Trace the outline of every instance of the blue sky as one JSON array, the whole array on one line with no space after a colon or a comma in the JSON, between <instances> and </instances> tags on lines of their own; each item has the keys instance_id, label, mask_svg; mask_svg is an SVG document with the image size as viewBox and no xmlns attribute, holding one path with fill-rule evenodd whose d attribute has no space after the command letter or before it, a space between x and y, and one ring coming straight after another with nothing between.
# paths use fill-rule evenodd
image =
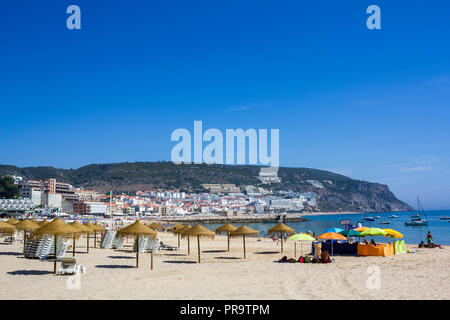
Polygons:
<instances>
[{"instance_id":1,"label":"blue sky","mask_svg":"<svg viewBox=\"0 0 450 320\"><path fill-rule=\"evenodd\" d=\"M204 129L251 128L278 128L280 132L280 165L331 170L355 178L387 184L400 199L414 205L418 194L425 208L450 208L450 26L448 1L241 1L193 1L189 0L129 1L19 1L5 0L0 2L0 163L27 166L49 165L64 168L75 168L92 163L168 160L174 143L169 140L172 130L179 128L193 129L193 120L202 120ZM66 25L66 7L76 3L81 9L81 30L67 30ZM381 30L368 30L366 9L371 3L381 7Z\"/></svg>"}]
</instances>

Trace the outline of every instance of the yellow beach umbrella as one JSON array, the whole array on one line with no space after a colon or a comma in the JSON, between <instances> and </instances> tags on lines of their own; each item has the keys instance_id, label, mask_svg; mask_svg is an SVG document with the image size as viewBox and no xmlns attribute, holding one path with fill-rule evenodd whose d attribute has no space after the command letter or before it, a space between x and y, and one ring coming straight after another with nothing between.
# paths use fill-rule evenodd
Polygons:
<instances>
[{"instance_id":1,"label":"yellow beach umbrella","mask_svg":"<svg viewBox=\"0 0 450 320\"><path fill-rule=\"evenodd\" d=\"M200 244L200 237L207 237L214 238L216 234L212 231L204 227L199 224L197 224L192 227L186 230L185 230L183 234L187 236L192 235L197 236L198 248L198 263L200 263L200 251L201 253Z\"/></svg>"},{"instance_id":2,"label":"yellow beach umbrella","mask_svg":"<svg viewBox=\"0 0 450 320\"><path fill-rule=\"evenodd\" d=\"M258 235L259 233L258 231L244 225L243 225L231 233L230 232L230 236L242 236L243 238L243 245L244 255L244 259L246 259L246 253L245 238L247 234L249 236L254 235Z\"/></svg>"},{"instance_id":3,"label":"yellow beach umbrella","mask_svg":"<svg viewBox=\"0 0 450 320\"><path fill-rule=\"evenodd\" d=\"M156 239L157 233L157 232L152 229L149 228L140 222L140 220L136 220L134 223L117 231L118 236L119 235L126 236L130 235L135 236L137 249L136 252L136 266L138 269L139 261L139 236L147 237L149 238ZM151 267L153 270L153 251L152 254L152 262Z\"/></svg>"},{"instance_id":4,"label":"yellow beach umbrella","mask_svg":"<svg viewBox=\"0 0 450 320\"><path fill-rule=\"evenodd\" d=\"M43 226L31 233L30 237L34 238L38 238L47 235L54 235L54 272L56 275L56 262L57 258L56 255L57 249L56 251L57 245L57 236L72 237L76 234L79 233L78 229L72 226L57 218L54 219L54 220Z\"/></svg>"},{"instance_id":5,"label":"yellow beach umbrella","mask_svg":"<svg viewBox=\"0 0 450 320\"><path fill-rule=\"evenodd\" d=\"M403 238L403 234L402 234L399 232L395 230L391 229L381 229L387 233L387 235L386 236L394 238Z\"/></svg>"},{"instance_id":6,"label":"yellow beach umbrella","mask_svg":"<svg viewBox=\"0 0 450 320\"><path fill-rule=\"evenodd\" d=\"M230 249L230 233L238 229L238 228L228 222L227 223L220 227L216 229L216 233L221 233L223 232L227 234L227 250L229 253Z\"/></svg>"},{"instance_id":7,"label":"yellow beach umbrella","mask_svg":"<svg viewBox=\"0 0 450 320\"><path fill-rule=\"evenodd\" d=\"M361 232L367 229L370 229L367 227L358 227L360 228L352 229L357 231L360 232Z\"/></svg>"},{"instance_id":8,"label":"yellow beach umbrella","mask_svg":"<svg viewBox=\"0 0 450 320\"><path fill-rule=\"evenodd\" d=\"M294 234L295 232L294 230L283 223L279 223L274 227L269 229L268 232L269 234L276 233L280 233L281 245L281 254L283 251L283 234L287 233L288 234Z\"/></svg>"}]
</instances>

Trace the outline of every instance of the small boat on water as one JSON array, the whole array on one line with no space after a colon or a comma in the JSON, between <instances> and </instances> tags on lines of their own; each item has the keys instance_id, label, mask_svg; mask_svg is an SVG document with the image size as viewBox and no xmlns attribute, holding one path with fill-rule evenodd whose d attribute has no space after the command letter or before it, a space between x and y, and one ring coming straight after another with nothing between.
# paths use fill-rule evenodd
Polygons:
<instances>
[{"instance_id":1,"label":"small boat on water","mask_svg":"<svg viewBox=\"0 0 450 320\"><path fill-rule=\"evenodd\" d=\"M422 207L420 203L419 198L417 198L418 204L418 213L411 215L411 221L409 221L405 222L405 225L408 226L427 226L428 224L428 220L426 219L422 219L420 212L421 210L426 217L426 214Z\"/></svg>"},{"instance_id":2,"label":"small boat on water","mask_svg":"<svg viewBox=\"0 0 450 320\"><path fill-rule=\"evenodd\" d=\"M366 221L373 221L376 220L372 217L363 217L362 219Z\"/></svg>"},{"instance_id":3,"label":"small boat on water","mask_svg":"<svg viewBox=\"0 0 450 320\"><path fill-rule=\"evenodd\" d=\"M376 216L375 219L381 219L381 217L380 216Z\"/></svg>"},{"instance_id":4,"label":"small boat on water","mask_svg":"<svg viewBox=\"0 0 450 320\"><path fill-rule=\"evenodd\" d=\"M450 220L450 217L440 217L441 220Z\"/></svg>"},{"instance_id":5,"label":"small boat on water","mask_svg":"<svg viewBox=\"0 0 450 320\"><path fill-rule=\"evenodd\" d=\"M380 224L389 224L392 222L388 221L381 221Z\"/></svg>"},{"instance_id":6,"label":"small boat on water","mask_svg":"<svg viewBox=\"0 0 450 320\"><path fill-rule=\"evenodd\" d=\"M388 217L390 218L397 218L399 217L395 215L391 215L391 216Z\"/></svg>"}]
</instances>

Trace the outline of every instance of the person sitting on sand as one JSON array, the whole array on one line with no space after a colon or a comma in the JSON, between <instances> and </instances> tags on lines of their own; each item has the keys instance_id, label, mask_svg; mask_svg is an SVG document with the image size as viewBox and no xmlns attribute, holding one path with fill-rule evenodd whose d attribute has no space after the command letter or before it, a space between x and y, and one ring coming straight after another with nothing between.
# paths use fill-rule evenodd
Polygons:
<instances>
[{"instance_id":1,"label":"person sitting on sand","mask_svg":"<svg viewBox=\"0 0 450 320\"><path fill-rule=\"evenodd\" d=\"M429 230L426 237L427 243L429 245L433 243L433 239L430 231Z\"/></svg>"},{"instance_id":2,"label":"person sitting on sand","mask_svg":"<svg viewBox=\"0 0 450 320\"><path fill-rule=\"evenodd\" d=\"M287 256L283 256L279 261L280 262L287 262L288 261Z\"/></svg>"},{"instance_id":3,"label":"person sitting on sand","mask_svg":"<svg viewBox=\"0 0 450 320\"><path fill-rule=\"evenodd\" d=\"M424 241L421 241L418 246L420 248L426 247L425 246Z\"/></svg>"},{"instance_id":4,"label":"person sitting on sand","mask_svg":"<svg viewBox=\"0 0 450 320\"><path fill-rule=\"evenodd\" d=\"M364 246L365 245L369 243L368 242L365 238L363 241Z\"/></svg>"},{"instance_id":5,"label":"person sitting on sand","mask_svg":"<svg viewBox=\"0 0 450 320\"><path fill-rule=\"evenodd\" d=\"M331 261L329 253L327 250L323 250L325 251L322 251L321 257L320 259L321 263L331 263Z\"/></svg>"},{"instance_id":6,"label":"person sitting on sand","mask_svg":"<svg viewBox=\"0 0 450 320\"><path fill-rule=\"evenodd\" d=\"M370 244L374 245L375 247L377 245L374 239L373 238L370 242Z\"/></svg>"}]
</instances>

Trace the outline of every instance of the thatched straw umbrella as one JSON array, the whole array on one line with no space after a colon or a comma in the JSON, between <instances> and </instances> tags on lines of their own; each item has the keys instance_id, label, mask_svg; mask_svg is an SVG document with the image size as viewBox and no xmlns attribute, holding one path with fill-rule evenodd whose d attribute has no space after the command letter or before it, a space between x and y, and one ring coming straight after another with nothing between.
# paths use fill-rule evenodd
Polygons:
<instances>
[{"instance_id":1,"label":"thatched straw umbrella","mask_svg":"<svg viewBox=\"0 0 450 320\"><path fill-rule=\"evenodd\" d=\"M243 236L243 243L244 255L244 259L246 259L246 255L245 238L246 235L258 235L259 233L258 231L248 227L244 225L242 225L242 226L235 230L230 233L230 236Z\"/></svg>"},{"instance_id":2,"label":"thatched straw umbrella","mask_svg":"<svg viewBox=\"0 0 450 320\"><path fill-rule=\"evenodd\" d=\"M35 221L28 219L26 219L16 224L15 227L18 230L22 230L24 234L24 254L25 252L26 239L26 234L27 232L31 232L35 230L40 228L40 224L39 226Z\"/></svg>"},{"instance_id":3,"label":"thatched straw umbrella","mask_svg":"<svg viewBox=\"0 0 450 320\"><path fill-rule=\"evenodd\" d=\"M31 237L38 238L45 235L54 235L54 272L56 275L56 264L57 256L56 258L57 240L57 236L61 236L72 237L79 232L76 228L72 226L57 218L56 217L53 221L45 225L34 231L31 235Z\"/></svg>"},{"instance_id":4,"label":"thatched straw umbrella","mask_svg":"<svg viewBox=\"0 0 450 320\"><path fill-rule=\"evenodd\" d=\"M45 219L39 222L37 222L41 227L49 223L50 222Z\"/></svg>"},{"instance_id":5,"label":"thatched straw umbrella","mask_svg":"<svg viewBox=\"0 0 450 320\"><path fill-rule=\"evenodd\" d=\"M230 223L228 221L227 223L220 227L216 229L216 233L221 233L223 232L227 234L227 250L229 253L230 249L230 233L238 229Z\"/></svg>"},{"instance_id":6,"label":"thatched straw umbrella","mask_svg":"<svg viewBox=\"0 0 450 320\"><path fill-rule=\"evenodd\" d=\"M157 234L154 230L149 228L143 224L138 220L132 224L117 231L118 236L119 235L126 236L131 235L135 236L137 249L136 252L136 266L138 269L139 251L139 236L150 237L148 238L156 239ZM151 269L153 269L153 252L152 250L151 257Z\"/></svg>"},{"instance_id":7,"label":"thatched straw umbrella","mask_svg":"<svg viewBox=\"0 0 450 320\"><path fill-rule=\"evenodd\" d=\"M291 228L285 225L285 224L281 222L272 228L271 227L268 231L269 234L274 233L280 233L281 245L281 253L283 253L283 235L284 233L288 233L292 234L296 232Z\"/></svg>"},{"instance_id":8,"label":"thatched straw umbrella","mask_svg":"<svg viewBox=\"0 0 450 320\"><path fill-rule=\"evenodd\" d=\"M17 220L13 217L10 218L10 219L5 222L9 223L11 225L15 225L19 223L20 221Z\"/></svg>"},{"instance_id":9,"label":"thatched straw umbrella","mask_svg":"<svg viewBox=\"0 0 450 320\"><path fill-rule=\"evenodd\" d=\"M15 232L16 230L15 226L5 222L1 221L0 222L0 233L5 233L10 235L11 237L11 245L12 243L12 236Z\"/></svg>"},{"instance_id":10,"label":"thatched straw umbrella","mask_svg":"<svg viewBox=\"0 0 450 320\"><path fill-rule=\"evenodd\" d=\"M105 228L101 225L96 222L97 223L92 224L91 228L95 228L93 229L94 231L94 248L96 248L97 236L97 232L101 232L105 230Z\"/></svg>"},{"instance_id":11,"label":"thatched straw umbrella","mask_svg":"<svg viewBox=\"0 0 450 320\"><path fill-rule=\"evenodd\" d=\"M185 227L184 225L180 223L176 223L175 225L171 226L166 230L169 232L173 232L173 233L178 235L178 248L180 248L180 233L175 232L180 229Z\"/></svg>"},{"instance_id":12,"label":"thatched straw umbrella","mask_svg":"<svg viewBox=\"0 0 450 320\"><path fill-rule=\"evenodd\" d=\"M158 230L163 231L165 227L155 222L152 222L152 223L148 225L148 227L154 230Z\"/></svg>"},{"instance_id":13,"label":"thatched straw umbrella","mask_svg":"<svg viewBox=\"0 0 450 320\"><path fill-rule=\"evenodd\" d=\"M214 238L216 234L212 231L204 227L199 224L197 224L192 227L186 230L183 234L187 236L192 235L197 236L198 244L198 263L200 263L200 251L201 253L200 246L200 237L209 237Z\"/></svg>"},{"instance_id":14,"label":"thatched straw umbrella","mask_svg":"<svg viewBox=\"0 0 450 320\"><path fill-rule=\"evenodd\" d=\"M88 240L89 239L89 235L93 233L93 230L82 224L76 221L72 222L69 224L74 227L79 231L78 235L84 234L88 236L87 237ZM75 258L76 242L76 237L74 234L73 241L73 255ZM89 253L89 241L87 240L87 248L87 253Z\"/></svg>"},{"instance_id":15,"label":"thatched straw umbrella","mask_svg":"<svg viewBox=\"0 0 450 320\"><path fill-rule=\"evenodd\" d=\"M187 237L188 249L188 255L190 255L190 235L186 234L185 235L185 231L189 231L188 230L193 227L192 226L188 224L188 225L180 229L178 229L179 234L180 233L182 238L183 238Z\"/></svg>"},{"instance_id":16,"label":"thatched straw umbrella","mask_svg":"<svg viewBox=\"0 0 450 320\"><path fill-rule=\"evenodd\" d=\"M88 221L88 222L83 225L85 226L92 230L93 232L96 231L97 227L95 225ZM87 235L87 252L89 252L89 235Z\"/></svg>"}]
</instances>

